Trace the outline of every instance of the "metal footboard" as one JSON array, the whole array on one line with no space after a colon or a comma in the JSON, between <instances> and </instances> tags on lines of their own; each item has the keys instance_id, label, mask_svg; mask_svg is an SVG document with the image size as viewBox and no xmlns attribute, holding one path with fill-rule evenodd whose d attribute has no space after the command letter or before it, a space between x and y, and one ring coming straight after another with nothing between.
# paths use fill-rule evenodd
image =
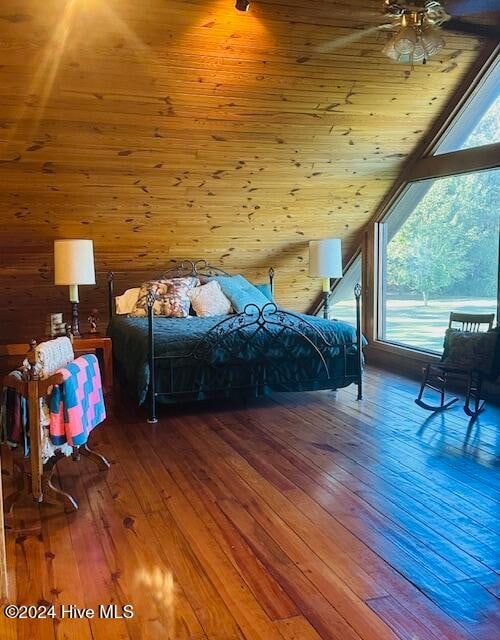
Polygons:
<instances>
[{"instance_id":1,"label":"metal footboard","mask_svg":"<svg viewBox=\"0 0 500 640\"><path fill-rule=\"evenodd\" d=\"M248 305L242 313L229 316L216 324L203 336L189 353L172 356L163 356L155 354L154 318L153 307L156 299L152 294L148 300L149 354L150 381L148 422L157 422L157 400L162 396L171 396L192 393L215 393L248 389L263 391L270 384L276 384L275 376L280 373L279 385L282 390L293 390L297 384L313 383L318 379L331 381L332 387L340 377L332 378L329 364L334 356L342 356L343 366L342 381L355 383L358 388L358 399L362 399L362 341L360 304L361 288L358 284L355 288L356 310L356 339L352 342L341 344L332 341L315 325L300 315L279 309L274 303L270 302L261 308L253 304ZM185 366L195 367L199 373L190 389L177 390L175 386L176 374ZM157 378L161 367L170 385L166 391L158 391ZM291 373L288 380L283 365L283 348L290 350ZM300 362L301 372L297 373L297 362ZM293 355L297 348L300 354Z\"/></svg>"}]
</instances>

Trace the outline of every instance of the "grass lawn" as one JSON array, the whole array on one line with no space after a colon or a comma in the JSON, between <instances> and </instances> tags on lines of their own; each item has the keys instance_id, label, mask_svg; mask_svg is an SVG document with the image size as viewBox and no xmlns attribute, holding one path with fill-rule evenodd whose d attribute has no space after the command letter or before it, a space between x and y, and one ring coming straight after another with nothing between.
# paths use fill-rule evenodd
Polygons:
<instances>
[{"instance_id":1,"label":"grass lawn","mask_svg":"<svg viewBox=\"0 0 500 640\"><path fill-rule=\"evenodd\" d=\"M448 324L450 311L454 311L466 313L496 313L496 298L444 298L429 301L428 306L424 306L423 301L416 299L389 299L387 309L386 332L385 339L392 342L396 342L441 353L444 334ZM342 301L333 305L331 316L351 323L355 323L354 301Z\"/></svg>"}]
</instances>

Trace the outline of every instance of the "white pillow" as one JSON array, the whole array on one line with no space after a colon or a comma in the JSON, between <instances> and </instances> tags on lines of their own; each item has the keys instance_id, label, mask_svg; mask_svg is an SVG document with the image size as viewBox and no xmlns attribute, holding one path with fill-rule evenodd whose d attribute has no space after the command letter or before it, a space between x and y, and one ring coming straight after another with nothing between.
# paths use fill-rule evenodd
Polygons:
<instances>
[{"instance_id":1,"label":"white pillow","mask_svg":"<svg viewBox=\"0 0 500 640\"><path fill-rule=\"evenodd\" d=\"M116 315L131 314L138 300L140 288L132 288L125 291L125 293L120 296L115 296L115 301Z\"/></svg>"},{"instance_id":2,"label":"white pillow","mask_svg":"<svg viewBox=\"0 0 500 640\"><path fill-rule=\"evenodd\" d=\"M201 317L208 317L222 315L226 315L232 312L232 308L230 300L226 297L217 281L213 280L204 285L193 288L187 294L191 302L193 308L197 315Z\"/></svg>"}]
</instances>

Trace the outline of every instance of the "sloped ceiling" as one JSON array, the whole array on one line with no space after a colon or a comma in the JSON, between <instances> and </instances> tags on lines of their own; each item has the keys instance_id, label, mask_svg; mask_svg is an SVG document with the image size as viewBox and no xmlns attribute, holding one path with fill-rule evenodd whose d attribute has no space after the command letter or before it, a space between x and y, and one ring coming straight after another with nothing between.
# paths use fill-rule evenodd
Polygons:
<instances>
[{"instance_id":1,"label":"sloped ceiling","mask_svg":"<svg viewBox=\"0 0 500 640\"><path fill-rule=\"evenodd\" d=\"M425 66L400 66L381 56L382 37L372 33L359 41L324 54L318 51L326 42L379 22L380 0L254 0L248 15L235 11L233 0L2 0L0 7L0 110L1 298L0 317L2 340L23 339L43 333L46 313L68 309L67 291L52 284L52 239L77 236L94 239L99 286L81 289L83 315L93 305L105 312L105 273L108 269L129 271L122 281L134 286L144 277L131 271L157 273L175 257L202 257L231 271L240 271L263 281L268 265L277 268L277 300L288 307L304 310L321 286L307 276L308 239L342 236L346 256L352 252L354 240L400 171L407 158L460 83L476 56L480 44L472 38L446 35L447 48Z\"/></svg>"}]
</instances>

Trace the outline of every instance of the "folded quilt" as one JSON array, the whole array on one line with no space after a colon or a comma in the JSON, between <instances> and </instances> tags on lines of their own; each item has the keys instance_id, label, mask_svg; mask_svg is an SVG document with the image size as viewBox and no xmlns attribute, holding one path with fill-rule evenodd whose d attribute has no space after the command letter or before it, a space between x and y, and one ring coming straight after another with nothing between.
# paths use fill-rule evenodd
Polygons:
<instances>
[{"instance_id":1,"label":"folded quilt","mask_svg":"<svg viewBox=\"0 0 500 640\"><path fill-rule=\"evenodd\" d=\"M49 377L59 369L74 360L74 354L72 344L68 337L65 336L43 342L36 346L35 351L35 360L39 375L43 378Z\"/></svg>"},{"instance_id":2,"label":"folded quilt","mask_svg":"<svg viewBox=\"0 0 500 640\"><path fill-rule=\"evenodd\" d=\"M67 443L73 446L79 446L85 444L92 429L102 422L106 416L99 367L97 359L94 354L88 354L78 358L58 371L63 377L64 383L54 386L50 400L50 437L55 446Z\"/></svg>"}]
</instances>

